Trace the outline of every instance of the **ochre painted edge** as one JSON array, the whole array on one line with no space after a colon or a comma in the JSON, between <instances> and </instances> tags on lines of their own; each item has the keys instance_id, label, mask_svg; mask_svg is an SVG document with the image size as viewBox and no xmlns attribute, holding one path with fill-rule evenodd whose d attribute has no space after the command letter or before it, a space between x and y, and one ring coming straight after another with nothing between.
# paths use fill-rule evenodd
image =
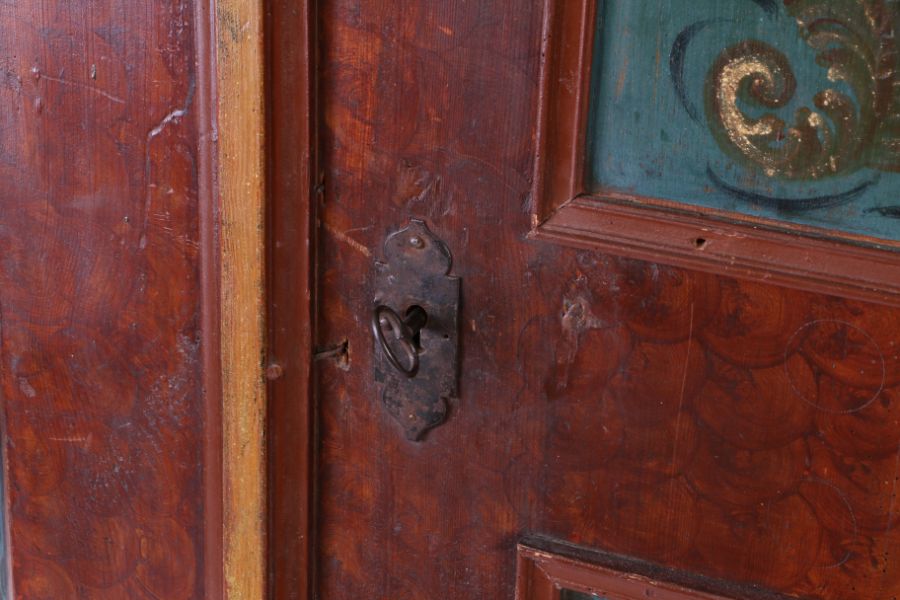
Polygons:
<instances>
[{"instance_id":1,"label":"ochre painted edge","mask_svg":"<svg viewBox=\"0 0 900 600\"><path fill-rule=\"evenodd\" d=\"M222 417L223 429L223 549L225 597L230 600L263 600L266 595L266 391L263 375L265 348L265 141L265 73L264 6L262 0L217 0L215 12L218 128L218 182L220 209Z\"/></svg>"}]
</instances>

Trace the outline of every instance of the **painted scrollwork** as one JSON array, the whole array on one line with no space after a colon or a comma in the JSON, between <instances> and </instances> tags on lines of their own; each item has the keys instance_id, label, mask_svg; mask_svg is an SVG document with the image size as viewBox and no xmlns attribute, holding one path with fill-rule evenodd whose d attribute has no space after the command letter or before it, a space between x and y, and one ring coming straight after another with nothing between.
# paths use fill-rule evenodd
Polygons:
<instances>
[{"instance_id":1,"label":"painted scrollwork","mask_svg":"<svg viewBox=\"0 0 900 600\"><path fill-rule=\"evenodd\" d=\"M745 40L726 49L710 69L706 86L706 112L710 128L720 147L737 161L757 166L768 176L791 180L813 180L869 168L885 171L900 171L900 100L898 70L900 62L894 36L900 17L900 2L892 0L784 0L785 10L794 19L805 42L817 52L816 63L827 70L828 80L836 85L818 92L813 98L814 108L804 107L797 109L791 126L772 111L759 116L752 111L784 109L796 94L797 80L787 55L763 41Z\"/></svg>"}]
</instances>

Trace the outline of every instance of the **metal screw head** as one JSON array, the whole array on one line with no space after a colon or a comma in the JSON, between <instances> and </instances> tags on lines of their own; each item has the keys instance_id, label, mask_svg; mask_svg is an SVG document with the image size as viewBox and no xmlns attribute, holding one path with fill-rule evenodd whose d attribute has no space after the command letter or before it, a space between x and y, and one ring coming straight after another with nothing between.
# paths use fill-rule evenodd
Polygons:
<instances>
[{"instance_id":1,"label":"metal screw head","mask_svg":"<svg viewBox=\"0 0 900 600\"><path fill-rule=\"evenodd\" d=\"M424 248L425 244L424 240L418 236L414 236L409 239L409 244L413 247L419 249Z\"/></svg>"}]
</instances>

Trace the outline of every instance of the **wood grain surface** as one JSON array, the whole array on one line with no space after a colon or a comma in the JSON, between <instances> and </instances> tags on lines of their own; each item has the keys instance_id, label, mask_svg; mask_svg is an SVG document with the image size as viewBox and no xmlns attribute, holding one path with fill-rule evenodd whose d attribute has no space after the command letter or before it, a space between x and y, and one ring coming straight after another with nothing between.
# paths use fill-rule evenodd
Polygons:
<instances>
[{"instance_id":1,"label":"wood grain surface","mask_svg":"<svg viewBox=\"0 0 900 600\"><path fill-rule=\"evenodd\" d=\"M543 17L541 3L422 0L399 10L394 2L335 0L321 9L324 202L322 213L320 340L349 340L349 362L319 361L321 417L319 590L322 598L498 599L514 597L517 541L536 533L687 572L793 596L823 600L890 599L900 592L896 493L900 460L900 319L893 308L529 240ZM421 444L408 443L382 407L372 377L372 347L366 323L371 305L373 264L383 238L412 216L424 218L455 254L453 272L463 280L461 389L448 420Z\"/></svg>"},{"instance_id":2,"label":"wood grain surface","mask_svg":"<svg viewBox=\"0 0 900 600\"><path fill-rule=\"evenodd\" d=\"M218 404L206 370L219 349L209 347L208 306L215 298L215 279L200 275L207 264L212 231L208 52L209 34L204 7L186 1L74 2L7 2L0 5L0 174L4 182L0 196L0 373L5 423L12 569L17 599L111 598L183 599L216 597L218 556L216 475L203 468L216 449L205 440L216 439L218 420L209 421L208 401Z\"/></svg>"},{"instance_id":3,"label":"wood grain surface","mask_svg":"<svg viewBox=\"0 0 900 600\"><path fill-rule=\"evenodd\" d=\"M267 404L264 379L265 339L265 270L266 124L264 14L262 1L222 0L216 2L219 152L218 182L221 207L221 348L223 398L224 556L225 593L230 600L261 600L266 597L266 506L267 502L266 435Z\"/></svg>"}]
</instances>

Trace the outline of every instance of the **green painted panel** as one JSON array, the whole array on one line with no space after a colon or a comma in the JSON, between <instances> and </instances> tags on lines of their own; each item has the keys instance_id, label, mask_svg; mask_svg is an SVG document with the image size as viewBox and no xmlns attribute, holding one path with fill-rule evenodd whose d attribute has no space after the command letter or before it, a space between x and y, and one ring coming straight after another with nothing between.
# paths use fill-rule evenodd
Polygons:
<instances>
[{"instance_id":1,"label":"green painted panel","mask_svg":"<svg viewBox=\"0 0 900 600\"><path fill-rule=\"evenodd\" d=\"M604 598L599 596L578 592L563 590L560 597L560 600L607 600Z\"/></svg>"},{"instance_id":2,"label":"green painted panel","mask_svg":"<svg viewBox=\"0 0 900 600\"><path fill-rule=\"evenodd\" d=\"M608 189L890 240L900 240L900 55L895 46L894 31L900 24L900 0L600 0L589 126L589 178L595 191Z\"/></svg>"}]
</instances>

